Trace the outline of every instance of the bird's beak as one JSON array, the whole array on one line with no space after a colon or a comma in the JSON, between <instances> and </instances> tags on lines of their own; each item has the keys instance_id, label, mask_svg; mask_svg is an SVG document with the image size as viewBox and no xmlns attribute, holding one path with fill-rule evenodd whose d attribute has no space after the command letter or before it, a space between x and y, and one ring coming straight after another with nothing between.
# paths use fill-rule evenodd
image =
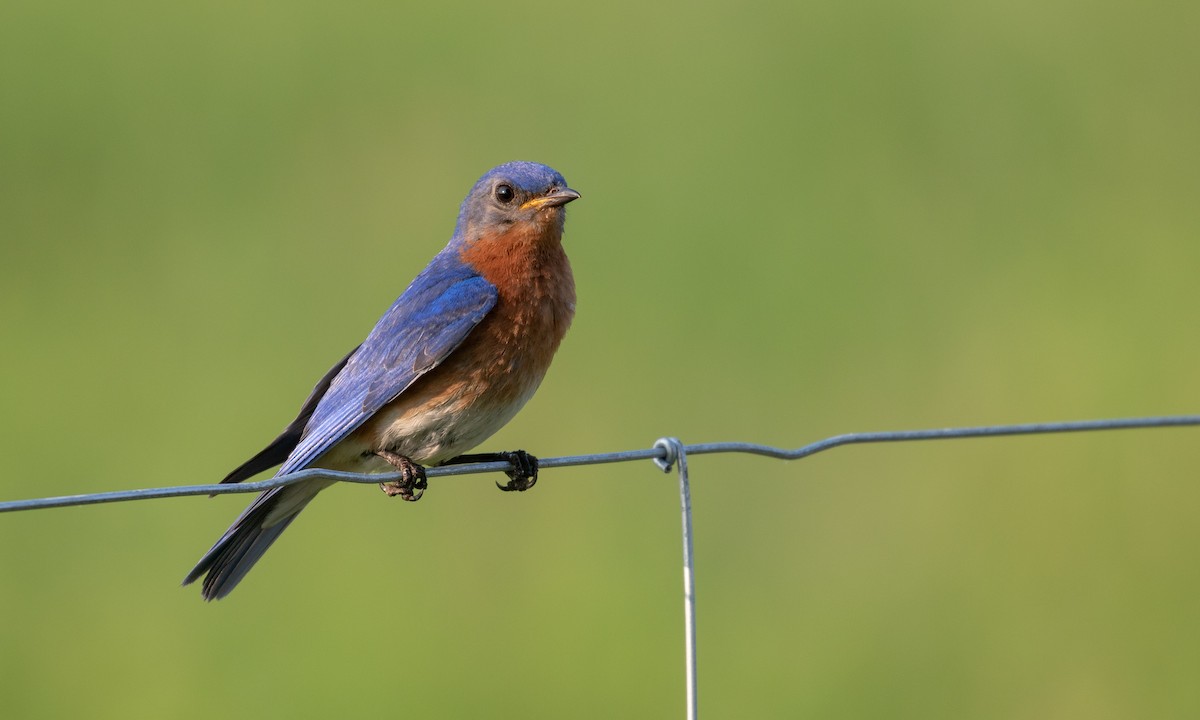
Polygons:
<instances>
[{"instance_id":1,"label":"bird's beak","mask_svg":"<svg viewBox=\"0 0 1200 720\"><path fill-rule=\"evenodd\" d=\"M562 188L554 191L547 195L529 200L521 206L521 210L532 209L540 209L550 207L559 207L568 203L581 197L580 193L568 188Z\"/></svg>"}]
</instances>

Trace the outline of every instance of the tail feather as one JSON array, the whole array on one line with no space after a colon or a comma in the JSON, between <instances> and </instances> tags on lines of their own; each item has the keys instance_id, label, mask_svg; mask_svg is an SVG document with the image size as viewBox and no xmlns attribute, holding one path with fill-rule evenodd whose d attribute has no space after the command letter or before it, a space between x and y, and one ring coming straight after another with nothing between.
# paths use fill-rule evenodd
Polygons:
<instances>
[{"instance_id":1,"label":"tail feather","mask_svg":"<svg viewBox=\"0 0 1200 720\"><path fill-rule=\"evenodd\" d=\"M205 600L221 599L231 592L321 488L308 485L299 485L269 490L260 495L234 522L226 532L200 560L181 583L186 586L203 576L202 593ZM282 504L285 509L281 518L277 516Z\"/></svg>"},{"instance_id":2,"label":"tail feather","mask_svg":"<svg viewBox=\"0 0 1200 720\"><path fill-rule=\"evenodd\" d=\"M221 599L230 593L287 527L298 515L293 515L278 524L269 528L253 528L239 536L223 554L217 558L202 583L202 595L207 600Z\"/></svg>"}]
</instances>

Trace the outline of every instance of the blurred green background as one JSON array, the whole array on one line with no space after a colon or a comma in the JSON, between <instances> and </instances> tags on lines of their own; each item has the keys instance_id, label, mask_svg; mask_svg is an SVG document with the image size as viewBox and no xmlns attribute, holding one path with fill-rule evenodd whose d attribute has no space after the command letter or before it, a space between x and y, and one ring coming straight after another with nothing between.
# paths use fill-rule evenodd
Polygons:
<instances>
[{"instance_id":1,"label":"blurred green background","mask_svg":"<svg viewBox=\"0 0 1200 720\"><path fill-rule=\"evenodd\" d=\"M1199 5L1163 2L669 3L97 3L8 0L0 11L0 499L215 481L275 435L327 367L353 345L449 236L460 198L488 167L516 158L553 164L585 198L571 207L566 240L580 290L576 323L537 398L484 449L525 448L544 456L640 448L669 433L690 442L741 440L795 446L840 432L1194 412L1200 407L1200 82ZM6 718L416 717L585 718L682 716L683 660L676 483L647 463L548 471L534 493L499 494L485 475L439 481L417 506L387 500L370 485L327 490L229 600L209 605L177 583L250 498L187 498L0 516L0 701ZM713 718L1188 718L1200 715L1198 437L1196 429L843 448L797 463L725 455L693 458L702 712Z\"/></svg>"}]
</instances>

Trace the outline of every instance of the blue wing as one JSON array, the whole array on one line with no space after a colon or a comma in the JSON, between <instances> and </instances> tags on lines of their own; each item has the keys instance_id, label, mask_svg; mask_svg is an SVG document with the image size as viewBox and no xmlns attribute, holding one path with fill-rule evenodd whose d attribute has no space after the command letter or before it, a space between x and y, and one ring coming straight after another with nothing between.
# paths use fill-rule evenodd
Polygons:
<instances>
[{"instance_id":1,"label":"blue wing","mask_svg":"<svg viewBox=\"0 0 1200 720\"><path fill-rule=\"evenodd\" d=\"M276 474L281 475L303 469L347 436L387 403L399 395L421 376L442 362L467 336L495 305L498 295L495 287L458 259L456 251L448 250L438 255L382 317L357 351L351 355L313 412L303 437Z\"/></svg>"},{"instance_id":2,"label":"blue wing","mask_svg":"<svg viewBox=\"0 0 1200 720\"><path fill-rule=\"evenodd\" d=\"M362 345L345 360L339 372L336 365L318 385L300 413L312 412L297 444L278 471L279 475L301 470L321 456L455 350L497 302L497 289L460 261L455 250L449 248L439 254L383 316ZM232 590L321 488L301 484L268 490L259 495L184 579L185 586L204 575L203 596L209 600L222 598ZM297 437L286 430L279 447L274 443L266 452L274 458ZM315 408L309 406L323 389Z\"/></svg>"}]
</instances>

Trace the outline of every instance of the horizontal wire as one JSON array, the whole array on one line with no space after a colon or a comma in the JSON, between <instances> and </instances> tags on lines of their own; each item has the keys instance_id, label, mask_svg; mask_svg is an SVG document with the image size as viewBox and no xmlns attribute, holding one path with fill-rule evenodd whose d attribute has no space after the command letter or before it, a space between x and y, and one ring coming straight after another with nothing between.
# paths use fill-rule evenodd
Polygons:
<instances>
[{"instance_id":1,"label":"horizontal wire","mask_svg":"<svg viewBox=\"0 0 1200 720\"><path fill-rule=\"evenodd\" d=\"M1077 432L1191 426L1200 426L1200 415L1183 415L954 428L854 433L837 435L793 449L743 442L719 442L682 446L687 455L729 453L752 454L787 460L796 460L843 445ZM159 498L256 492L308 481L318 480L370 484L402 480L401 473L361 474L315 468L259 481L236 484L194 485L128 490L0 502L0 513ZM666 447L657 446L652 448L605 453L546 458L539 460L540 469L637 461L653 459L663 464L674 460ZM496 472L512 469L509 463L500 461L427 468L428 478Z\"/></svg>"}]
</instances>

